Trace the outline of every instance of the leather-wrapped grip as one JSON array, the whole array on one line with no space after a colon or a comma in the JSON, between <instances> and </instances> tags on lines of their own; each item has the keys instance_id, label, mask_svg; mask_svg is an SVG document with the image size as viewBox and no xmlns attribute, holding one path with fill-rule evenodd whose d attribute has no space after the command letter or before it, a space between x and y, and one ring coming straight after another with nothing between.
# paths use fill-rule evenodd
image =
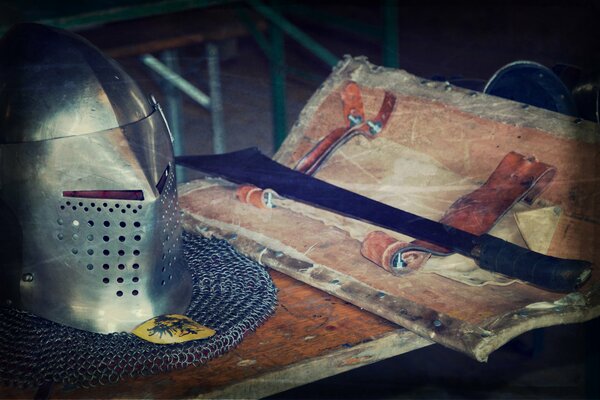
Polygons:
<instances>
[{"instance_id":1,"label":"leather-wrapped grip","mask_svg":"<svg viewBox=\"0 0 600 400\"><path fill-rule=\"evenodd\" d=\"M591 263L586 261L578 260L563 259L538 253L484 233L477 240L477 244L473 250L473 256L481 268L519 279L549 290L563 292L569 292L575 290L585 282L591 274Z\"/></svg>"}]
</instances>

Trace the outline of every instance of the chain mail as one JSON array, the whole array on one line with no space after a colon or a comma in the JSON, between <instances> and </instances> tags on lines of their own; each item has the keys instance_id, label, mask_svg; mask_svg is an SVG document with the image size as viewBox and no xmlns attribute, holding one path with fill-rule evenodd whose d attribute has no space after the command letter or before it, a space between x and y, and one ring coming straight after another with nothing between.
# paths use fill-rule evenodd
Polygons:
<instances>
[{"instance_id":1,"label":"chain mail","mask_svg":"<svg viewBox=\"0 0 600 400\"><path fill-rule=\"evenodd\" d=\"M183 250L192 274L194 285L192 300L186 315L198 322L215 330L217 334L207 339L168 345L158 345L144 341L129 333L98 334L67 327L25 312L5 307L0 307L0 384L5 386L32 387L48 382L55 382L86 387L117 382L122 378L153 374L200 364L220 355L238 344L246 333L255 329L273 312L276 304L276 289L266 270L258 264L240 255L224 240L208 239L183 233Z\"/></svg>"}]
</instances>

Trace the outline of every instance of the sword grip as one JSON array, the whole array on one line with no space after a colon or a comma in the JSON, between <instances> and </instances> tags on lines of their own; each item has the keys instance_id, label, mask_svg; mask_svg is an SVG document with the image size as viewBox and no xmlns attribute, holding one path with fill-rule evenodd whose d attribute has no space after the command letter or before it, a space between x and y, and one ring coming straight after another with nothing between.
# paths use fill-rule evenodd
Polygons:
<instances>
[{"instance_id":1,"label":"sword grip","mask_svg":"<svg viewBox=\"0 0 600 400\"><path fill-rule=\"evenodd\" d=\"M535 252L498 238L486 234L478 237L476 245L473 250L472 255L481 268L519 279L549 290L561 292L568 292L573 291L583 284L591 274L591 262L580 260L563 259Z\"/></svg>"}]
</instances>

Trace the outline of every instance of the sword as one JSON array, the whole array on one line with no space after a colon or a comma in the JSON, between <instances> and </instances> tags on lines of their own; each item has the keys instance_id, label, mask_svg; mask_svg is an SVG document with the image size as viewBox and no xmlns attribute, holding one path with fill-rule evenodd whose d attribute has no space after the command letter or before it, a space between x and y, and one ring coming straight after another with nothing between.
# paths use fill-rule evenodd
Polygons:
<instances>
[{"instance_id":1,"label":"sword","mask_svg":"<svg viewBox=\"0 0 600 400\"><path fill-rule=\"evenodd\" d=\"M181 156L176 158L176 163L208 174L222 177L233 182L251 184L264 189L268 188L287 198L295 200L385 228L450 249L455 252L474 259L481 268L519 279L548 290L566 292L575 290L585 282L591 274L591 262L580 260L563 259L535 252L487 234L478 236L444 224L398 209L283 166L264 155L256 147L244 150L220 155L194 156ZM413 250L429 251L416 245L402 250L407 251Z\"/></svg>"}]
</instances>

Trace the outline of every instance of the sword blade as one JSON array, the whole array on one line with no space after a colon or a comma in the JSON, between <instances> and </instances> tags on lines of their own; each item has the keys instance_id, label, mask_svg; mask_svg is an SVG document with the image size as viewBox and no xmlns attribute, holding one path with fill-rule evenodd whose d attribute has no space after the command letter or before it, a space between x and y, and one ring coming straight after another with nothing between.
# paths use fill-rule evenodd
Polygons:
<instances>
[{"instance_id":1,"label":"sword blade","mask_svg":"<svg viewBox=\"0 0 600 400\"><path fill-rule=\"evenodd\" d=\"M489 235L478 236L444 224L401 210L286 167L264 156L256 147L236 152L219 155L177 157L178 164L199 170L212 175L220 176L234 182L251 184L264 189L268 188L287 198L306 203L353 218L357 219L450 249L462 255L475 259L482 268L516 277L552 290L567 291L576 288L590 276L590 263L585 261L561 259L537 253ZM423 250L416 246L405 250Z\"/></svg>"}]
</instances>

